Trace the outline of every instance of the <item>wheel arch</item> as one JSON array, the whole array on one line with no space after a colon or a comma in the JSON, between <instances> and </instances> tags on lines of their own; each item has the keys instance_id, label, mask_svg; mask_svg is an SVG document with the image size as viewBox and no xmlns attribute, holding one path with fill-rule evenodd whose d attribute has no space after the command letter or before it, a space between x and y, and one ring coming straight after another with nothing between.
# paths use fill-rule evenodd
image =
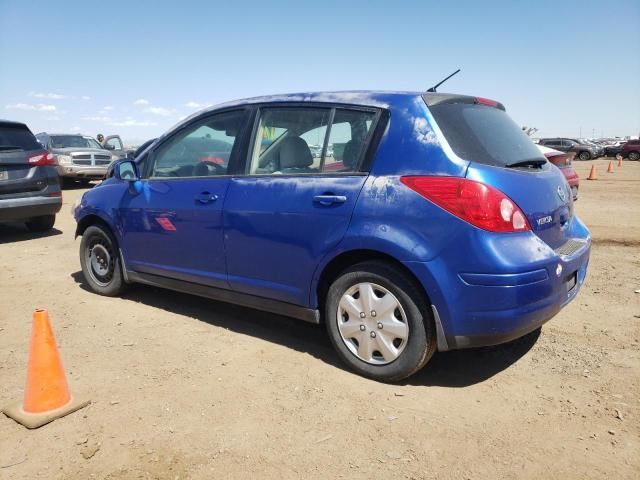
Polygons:
<instances>
[{"instance_id":1,"label":"wheel arch","mask_svg":"<svg viewBox=\"0 0 640 480\"><path fill-rule=\"evenodd\" d=\"M115 238L115 231L106 219L95 213L84 215L77 223L75 234L75 238L82 236L84 232L89 226L94 225L99 225L104 227L108 229Z\"/></svg>"},{"instance_id":2,"label":"wheel arch","mask_svg":"<svg viewBox=\"0 0 640 480\"><path fill-rule=\"evenodd\" d=\"M341 252L333 257L325 264L317 278L315 286L312 290L311 304L321 306L324 302L329 288L332 282L345 270L356 264L368 261L380 261L391 265L407 277L424 297L425 301L430 305L431 301L428 293L423 286L414 273L399 260L390 254L378 250L368 249L354 249Z\"/></svg>"}]
</instances>

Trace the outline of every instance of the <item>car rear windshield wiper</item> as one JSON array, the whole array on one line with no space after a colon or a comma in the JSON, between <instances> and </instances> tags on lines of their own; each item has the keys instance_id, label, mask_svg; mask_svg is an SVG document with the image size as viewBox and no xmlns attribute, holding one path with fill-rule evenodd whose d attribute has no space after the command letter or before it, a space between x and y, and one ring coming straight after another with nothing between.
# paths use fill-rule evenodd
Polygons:
<instances>
[{"instance_id":1,"label":"car rear windshield wiper","mask_svg":"<svg viewBox=\"0 0 640 480\"><path fill-rule=\"evenodd\" d=\"M7 150L25 150L21 147L16 145L0 145L0 151Z\"/></svg>"},{"instance_id":2,"label":"car rear windshield wiper","mask_svg":"<svg viewBox=\"0 0 640 480\"><path fill-rule=\"evenodd\" d=\"M548 162L546 160L538 159L528 159L530 160L526 160L513 163L509 164L506 165L507 168L528 167L532 167L536 168L540 167L546 163Z\"/></svg>"}]
</instances>

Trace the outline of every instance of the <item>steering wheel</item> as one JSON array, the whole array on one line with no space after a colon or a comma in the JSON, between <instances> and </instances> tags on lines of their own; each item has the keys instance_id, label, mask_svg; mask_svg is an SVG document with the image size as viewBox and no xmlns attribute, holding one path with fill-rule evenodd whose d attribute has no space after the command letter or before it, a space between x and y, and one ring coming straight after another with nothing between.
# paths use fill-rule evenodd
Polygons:
<instances>
[{"instance_id":1,"label":"steering wheel","mask_svg":"<svg viewBox=\"0 0 640 480\"><path fill-rule=\"evenodd\" d=\"M215 161L207 159L201 159L200 162L206 165L209 169L213 168L215 170L215 174L217 175L226 173L226 167L223 165Z\"/></svg>"}]
</instances>

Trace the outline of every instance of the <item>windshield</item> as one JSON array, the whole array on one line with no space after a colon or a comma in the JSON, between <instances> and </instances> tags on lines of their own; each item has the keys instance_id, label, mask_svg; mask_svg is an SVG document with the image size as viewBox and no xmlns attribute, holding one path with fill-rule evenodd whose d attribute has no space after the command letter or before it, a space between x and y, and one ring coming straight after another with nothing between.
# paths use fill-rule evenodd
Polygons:
<instances>
[{"instance_id":1,"label":"windshield","mask_svg":"<svg viewBox=\"0 0 640 480\"><path fill-rule=\"evenodd\" d=\"M54 136L51 136L51 144L52 148L85 148L102 149L102 146L95 140L91 138L78 135L58 135Z\"/></svg>"},{"instance_id":2,"label":"windshield","mask_svg":"<svg viewBox=\"0 0 640 480\"><path fill-rule=\"evenodd\" d=\"M461 158L468 161L502 167L530 160L546 160L538 148L522 130L502 109L473 103L452 101L433 105L429 107L437 123L454 152Z\"/></svg>"}]
</instances>

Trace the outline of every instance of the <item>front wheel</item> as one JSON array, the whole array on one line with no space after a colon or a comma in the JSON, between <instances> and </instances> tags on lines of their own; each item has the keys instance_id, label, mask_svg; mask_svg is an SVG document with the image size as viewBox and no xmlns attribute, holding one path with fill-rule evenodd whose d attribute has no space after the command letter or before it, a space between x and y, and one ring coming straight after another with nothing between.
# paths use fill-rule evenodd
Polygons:
<instances>
[{"instance_id":1,"label":"front wheel","mask_svg":"<svg viewBox=\"0 0 640 480\"><path fill-rule=\"evenodd\" d=\"M325 308L325 321L329 336L341 359L357 373L376 380L387 381L397 381L412 375L424 366L436 350L436 338L429 306L418 289L408 277L386 263L374 261L358 264L342 273L329 288Z\"/></svg>"},{"instance_id":2,"label":"front wheel","mask_svg":"<svg viewBox=\"0 0 640 480\"><path fill-rule=\"evenodd\" d=\"M580 160L587 161L591 159L591 155L590 153L586 151L581 151L578 156Z\"/></svg>"},{"instance_id":3,"label":"front wheel","mask_svg":"<svg viewBox=\"0 0 640 480\"><path fill-rule=\"evenodd\" d=\"M630 152L628 156L629 160L637 161L640 160L640 152L633 151L631 152Z\"/></svg>"},{"instance_id":4,"label":"front wheel","mask_svg":"<svg viewBox=\"0 0 640 480\"><path fill-rule=\"evenodd\" d=\"M100 226L92 225L83 232L80 248L80 260L84 278L91 289L96 293L107 296L116 296L122 293L127 285L124 281L117 243L111 232Z\"/></svg>"}]
</instances>

